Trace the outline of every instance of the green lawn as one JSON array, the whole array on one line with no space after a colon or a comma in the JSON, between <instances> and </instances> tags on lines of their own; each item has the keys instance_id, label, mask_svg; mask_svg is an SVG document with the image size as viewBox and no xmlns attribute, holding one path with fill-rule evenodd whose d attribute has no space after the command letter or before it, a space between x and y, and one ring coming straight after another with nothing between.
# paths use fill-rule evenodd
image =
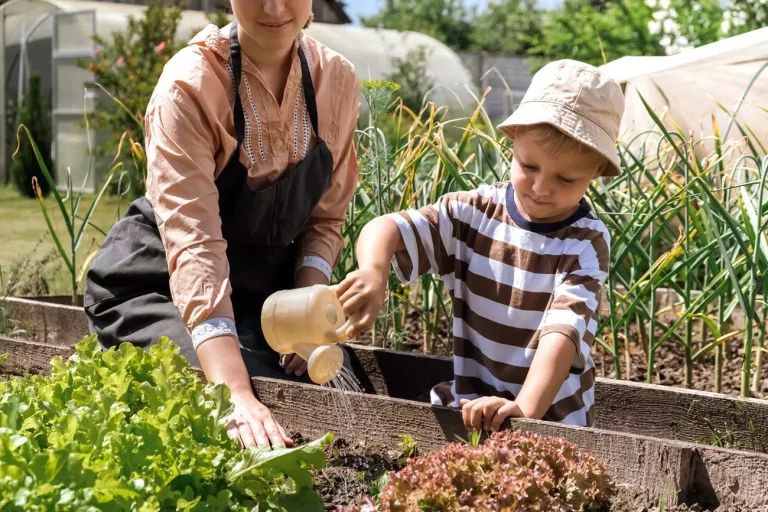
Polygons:
<instances>
[{"instance_id":1,"label":"green lawn","mask_svg":"<svg viewBox=\"0 0 768 512\"><path fill-rule=\"evenodd\" d=\"M53 240L50 235L38 201L21 196L14 188L0 186L0 267L7 282L12 267L17 269L16 281L44 277L48 283L51 295L71 295L71 289L69 273L57 251ZM78 250L76 263L78 270L88 252L94 250L102 243L104 236L99 230L107 232L117 219L117 198L104 196L97 207L91 221L95 227L89 226ZM69 250L71 243L64 221L52 193L44 200L65 251ZM80 217L84 216L94 199L94 194L84 196L78 211ZM124 200L121 206L120 215L124 214L128 203ZM77 230L82 223L82 220L76 220ZM23 265L23 271L18 271ZM43 260L48 262L42 265Z\"/></svg>"}]
</instances>

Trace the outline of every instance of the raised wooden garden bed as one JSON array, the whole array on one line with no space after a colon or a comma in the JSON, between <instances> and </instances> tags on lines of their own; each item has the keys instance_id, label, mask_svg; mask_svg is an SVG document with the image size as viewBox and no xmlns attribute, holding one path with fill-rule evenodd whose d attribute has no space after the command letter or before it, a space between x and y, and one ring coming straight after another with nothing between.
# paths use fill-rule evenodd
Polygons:
<instances>
[{"instance_id":1,"label":"raised wooden garden bed","mask_svg":"<svg viewBox=\"0 0 768 512\"><path fill-rule=\"evenodd\" d=\"M725 510L768 510L768 494L764 493L768 478L768 454L731 450L600 429L575 428L551 423L516 419L509 425L512 429L562 437L595 454L602 459L621 490L619 500L655 504L663 499L666 504L682 503L697 504L707 507L723 506ZM264 378L254 378L253 382L257 395L274 413L281 423L305 436L319 436L330 430L346 440L362 440L383 446L396 447L400 434L408 434L416 440L422 453L428 453L466 434L459 412L451 409L392 397L364 394L348 394L349 408L341 422L333 411L339 412L334 390ZM50 358L57 356L68 357L73 349L0 337L0 353L10 354L1 367L5 375L18 375L27 372L47 372ZM411 374L402 369L398 376L402 379ZM367 350L374 361L380 352Z\"/></svg>"},{"instance_id":2,"label":"raised wooden garden bed","mask_svg":"<svg viewBox=\"0 0 768 512\"><path fill-rule=\"evenodd\" d=\"M641 384L597 377L595 389L596 397L595 419L597 428L695 443L716 444L726 447L768 453L768 401L749 399L662 386ZM429 390L435 383L452 378L453 372L451 360L447 358L408 353L351 345L350 350L356 375L366 392L400 399L424 401ZM26 330L23 339L60 346L70 346L89 333L87 319L81 308L46 302L8 298L5 307L10 317ZM37 361L45 366L49 360L44 358Z\"/></svg>"},{"instance_id":3,"label":"raised wooden garden bed","mask_svg":"<svg viewBox=\"0 0 768 512\"><path fill-rule=\"evenodd\" d=\"M666 504L685 503L724 510L768 510L768 455L759 452L768 452L768 401L733 398L715 394L629 383L597 378L596 383L596 429L573 428L557 424L520 420L509 425L514 429L562 437L601 457L623 494L615 510L636 510L635 505L656 506L662 498ZM351 442L359 440L393 448L403 433L413 437L424 454L467 435L457 411L420 402L434 383L452 376L452 367L449 359L349 345L355 372L367 394L349 394L349 417L340 419L334 412L340 399L329 389L258 378L253 383L259 397L290 430L312 437L331 431ZM6 310L37 342L0 338L0 353L10 354L0 368L4 374L18 375L27 372L45 372L53 355L68 356L72 351L70 345L87 333L87 321L79 308L11 298L6 304ZM714 442L736 447L741 451L710 446Z\"/></svg>"}]
</instances>

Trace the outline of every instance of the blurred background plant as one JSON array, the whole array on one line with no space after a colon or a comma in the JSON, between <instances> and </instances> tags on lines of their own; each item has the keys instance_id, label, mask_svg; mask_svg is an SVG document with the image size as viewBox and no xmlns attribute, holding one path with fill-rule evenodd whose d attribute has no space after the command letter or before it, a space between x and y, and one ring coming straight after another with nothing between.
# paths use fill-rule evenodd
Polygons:
<instances>
[{"instance_id":1,"label":"blurred background plant","mask_svg":"<svg viewBox=\"0 0 768 512\"><path fill-rule=\"evenodd\" d=\"M46 104L41 93L41 80L39 76L33 74L29 80L28 86L20 104L14 104L13 108L9 109L9 121L14 127L12 133L16 136L16 128L21 124L27 126L34 140L38 142L44 162L49 169L54 169L51 157L51 150L50 105ZM31 144L25 140L21 140L19 150L10 165L11 180L18 191L26 197L35 198L35 193L32 183L33 178L43 181L43 175ZM47 181L41 184L41 192L43 196L47 196L51 190Z\"/></svg>"}]
</instances>

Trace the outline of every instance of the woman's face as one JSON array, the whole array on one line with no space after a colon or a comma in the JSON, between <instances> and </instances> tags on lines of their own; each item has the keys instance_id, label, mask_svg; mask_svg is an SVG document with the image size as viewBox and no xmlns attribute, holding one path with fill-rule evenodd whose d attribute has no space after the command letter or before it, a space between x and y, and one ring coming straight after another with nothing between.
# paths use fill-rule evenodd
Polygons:
<instances>
[{"instance_id":1,"label":"woman's face","mask_svg":"<svg viewBox=\"0 0 768 512\"><path fill-rule=\"evenodd\" d=\"M233 12L241 29L246 35L265 49L279 51L292 46L294 41L307 23L311 15L312 9L312 0L231 0Z\"/></svg>"}]
</instances>

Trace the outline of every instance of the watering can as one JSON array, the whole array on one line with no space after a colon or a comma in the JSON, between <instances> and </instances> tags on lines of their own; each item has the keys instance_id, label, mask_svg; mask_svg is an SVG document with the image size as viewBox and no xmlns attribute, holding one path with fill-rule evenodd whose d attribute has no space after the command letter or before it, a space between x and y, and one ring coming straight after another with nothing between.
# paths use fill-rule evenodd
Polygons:
<instances>
[{"instance_id":1,"label":"watering can","mask_svg":"<svg viewBox=\"0 0 768 512\"><path fill-rule=\"evenodd\" d=\"M336 344L347 339L346 332L352 324L352 320L346 320L341 304L337 297L335 287L315 285L310 287L279 291L268 297L263 306L261 320L263 333L267 342L272 349L281 354L296 354L308 362L308 373L311 380L318 384L326 384L339 374L343 365L343 350Z\"/></svg>"}]
</instances>

